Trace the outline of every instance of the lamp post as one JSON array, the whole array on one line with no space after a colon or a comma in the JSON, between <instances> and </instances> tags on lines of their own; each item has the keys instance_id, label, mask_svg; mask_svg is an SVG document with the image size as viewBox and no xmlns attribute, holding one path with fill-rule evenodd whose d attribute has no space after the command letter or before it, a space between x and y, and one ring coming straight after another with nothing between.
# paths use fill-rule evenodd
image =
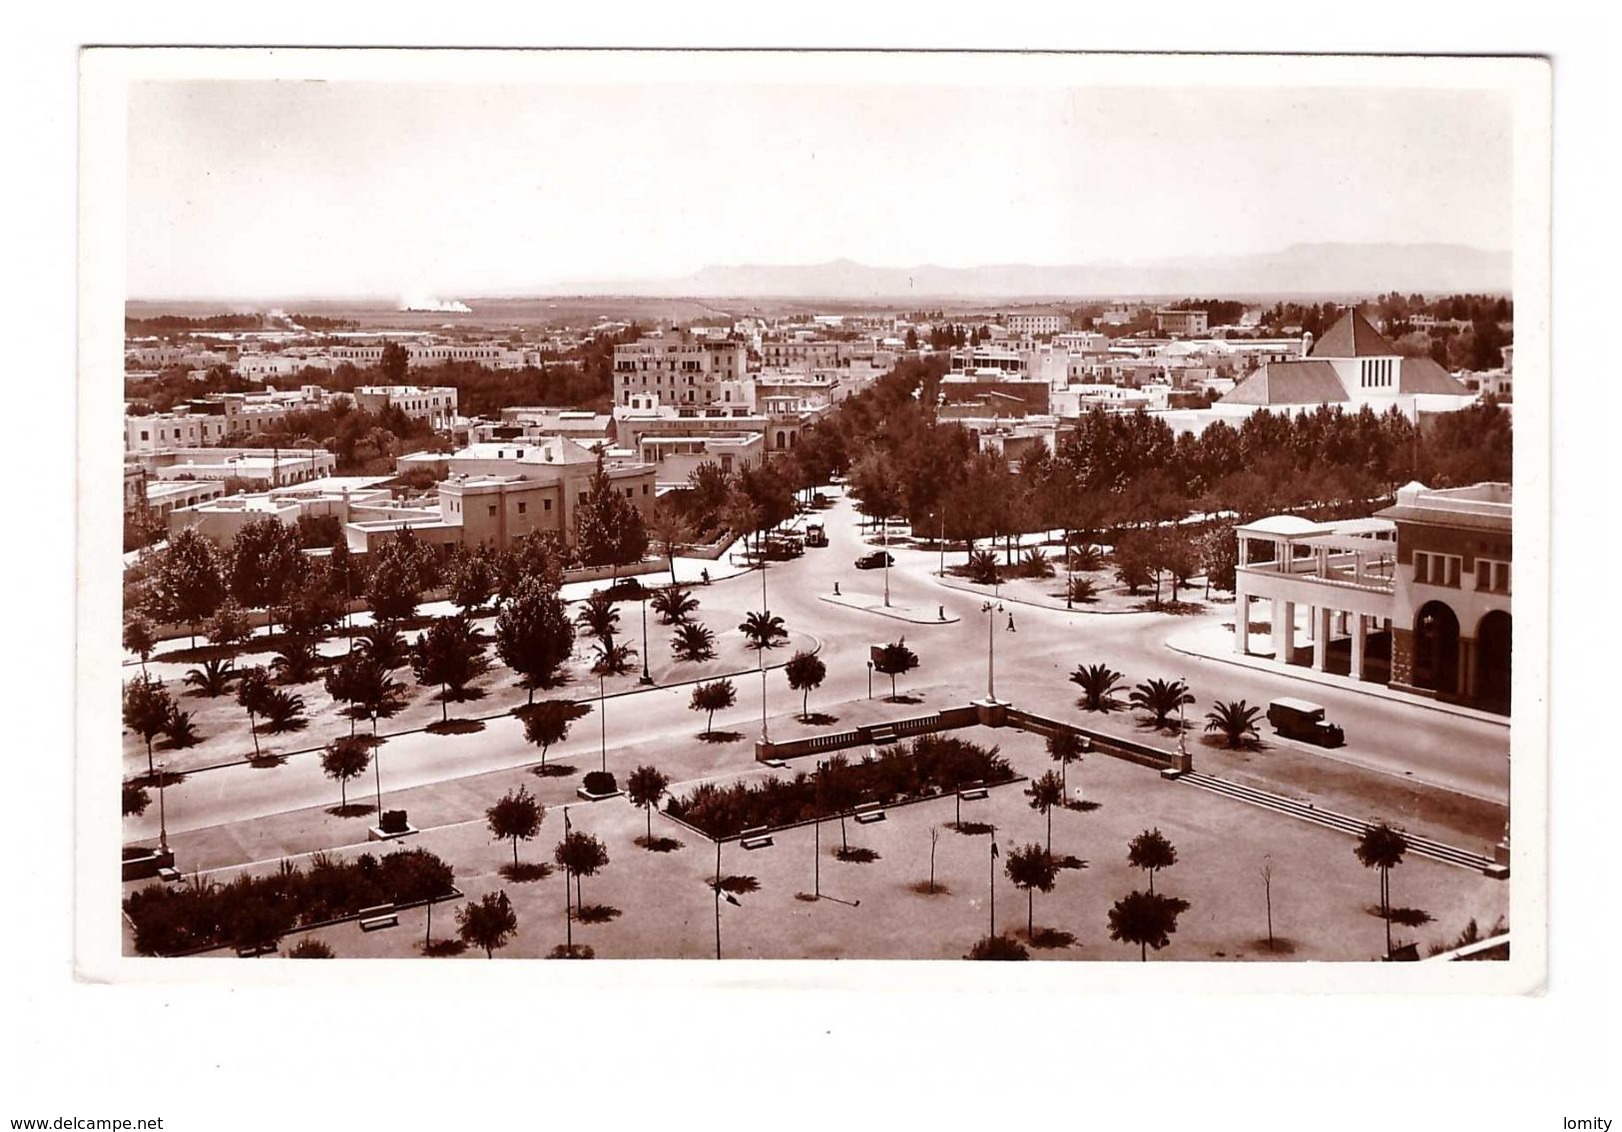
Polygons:
<instances>
[{"instance_id":1,"label":"lamp post","mask_svg":"<svg viewBox=\"0 0 1622 1132\"><path fill-rule=\"evenodd\" d=\"M572 956L572 908L570 886L570 870L566 865L564 883L566 903L566 952ZM563 813L565 832L564 842L566 858L570 832L569 807L564 805Z\"/></svg>"},{"instance_id":2,"label":"lamp post","mask_svg":"<svg viewBox=\"0 0 1622 1132\"><path fill-rule=\"evenodd\" d=\"M160 852L167 854L168 850L166 830L165 791L165 786L167 775L167 762L157 764L157 770L160 808Z\"/></svg>"},{"instance_id":3,"label":"lamp post","mask_svg":"<svg viewBox=\"0 0 1622 1132\"><path fill-rule=\"evenodd\" d=\"M599 691L600 738L601 768L606 773L606 697L604 679L604 674L599 670Z\"/></svg>"},{"instance_id":4,"label":"lamp post","mask_svg":"<svg viewBox=\"0 0 1622 1132\"><path fill-rule=\"evenodd\" d=\"M1179 756L1186 756L1185 724L1183 696L1186 692L1188 686L1186 677L1179 679L1184 688L1180 693L1178 707L1179 715L1178 752Z\"/></svg>"},{"instance_id":5,"label":"lamp post","mask_svg":"<svg viewBox=\"0 0 1622 1132\"><path fill-rule=\"evenodd\" d=\"M994 601L988 600L983 603L981 611L988 615L988 654L987 703L996 703L994 684L994 628L997 614L1003 612L1004 608L1000 601Z\"/></svg>"},{"instance_id":6,"label":"lamp post","mask_svg":"<svg viewBox=\"0 0 1622 1132\"><path fill-rule=\"evenodd\" d=\"M945 545L944 523L945 513L944 506L942 506L939 516L939 573L944 578L946 570L945 557L946 550Z\"/></svg>"},{"instance_id":7,"label":"lamp post","mask_svg":"<svg viewBox=\"0 0 1622 1132\"><path fill-rule=\"evenodd\" d=\"M881 518L881 552L883 556L884 592L884 606L889 607L891 603L890 598L889 571L890 556L887 551L887 515Z\"/></svg>"},{"instance_id":8,"label":"lamp post","mask_svg":"<svg viewBox=\"0 0 1622 1132\"><path fill-rule=\"evenodd\" d=\"M995 937L997 933L995 927L995 890L996 864L1000 853L995 837L995 827L993 827L993 836L990 851L989 889L990 925L989 935Z\"/></svg>"},{"instance_id":9,"label":"lamp post","mask_svg":"<svg viewBox=\"0 0 1622 1132\"><path fill-rule=\"evenodd\" d=\"M648 661L647 597L646 587L639 584L639 590L641 597L641 606L643 647L642 652L643 672L639 682L643 685L653 685L653 680L650 673Z\"/></svg>"},{"instance_id":10,"label":"lamp post","mask_svg":"<svg viewBox=\"0 0 1622 1132\"><path fill-rule=\"evenodd\" d=\"M873 662L870 658L867 662L867 680L868 684L867 693L867 699L872 700L872 686Z\"/></svg>"}]
</instances>

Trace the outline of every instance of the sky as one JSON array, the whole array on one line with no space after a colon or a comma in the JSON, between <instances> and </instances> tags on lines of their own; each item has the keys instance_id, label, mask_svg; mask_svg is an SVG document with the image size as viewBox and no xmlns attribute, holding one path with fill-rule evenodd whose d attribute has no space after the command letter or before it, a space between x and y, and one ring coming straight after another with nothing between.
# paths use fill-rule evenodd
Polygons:
<instances>
[{"instance_id":1,"label":"sky","mask_svg":"<svg viewBox=\"0 0 1622 1132\"><path fill-rule=\"evenodd\" d=\"M293 81L176 81L133 84L128 102L127 283L129 298L454 297L528 293L565 282L674 278L713 264L797 264L845 258L882 266L1128 262L1266 252L1305 242L1458 243L1495 251L1511 247L1511 110L1508 98L1489 91L1413 89L940 86L713 82L514 84Z\"/></svg>"}]
</instances>

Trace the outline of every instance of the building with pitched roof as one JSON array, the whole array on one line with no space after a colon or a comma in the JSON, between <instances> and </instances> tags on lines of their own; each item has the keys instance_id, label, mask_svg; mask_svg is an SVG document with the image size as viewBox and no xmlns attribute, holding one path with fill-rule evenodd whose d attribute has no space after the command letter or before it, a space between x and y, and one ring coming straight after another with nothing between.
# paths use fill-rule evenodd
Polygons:
<instances>
[{"instance_id":1,"label":"building with pitched roof","mask_svg":"<svg viewBox=\"0 0 1622 1132\"><path fill-rule=\"evenodd\" d=\"M1211 409L1218 417L1241 418L1259 410L1293 414L1336 405L1354 413L1366 405L1379 414L1394 408L1413 421L1422 414L1453 411L1474 403L1478 395L1450 375L1431 358L1404 356L1355 309L1347 311L1315 344L1304 334L1301 358L1268 361L1221 398Z\"/></svg>"}]
</instances>

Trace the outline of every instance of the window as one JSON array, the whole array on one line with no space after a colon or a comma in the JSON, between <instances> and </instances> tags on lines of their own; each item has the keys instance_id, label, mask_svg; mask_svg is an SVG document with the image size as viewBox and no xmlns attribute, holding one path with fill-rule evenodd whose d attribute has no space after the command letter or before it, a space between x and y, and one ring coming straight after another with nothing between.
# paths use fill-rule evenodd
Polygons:
<instances>
[{"instance_id":1,"label":"window","mask_svg":"<svg viewBox=\"0 0 1622 1132\"><path fill-rule=\"evenodd\" d=\"M552 511L552 501L546 498L543 502L543 511L548 512Z\"/></svg>"},{"instance_id":2,"label":"window","mask_svg":"<svg viewBox=\"0 0 1622 1132\"><path fill-rule=\"evenodd\" d=\"M488 515L492 518L496 517L497 513L497 507L493 505L488 506Z\"/></svg>"},{"instance_id":3,"label":"window","mask_svg":"<svg viewBox=\"0 0 1622 1132\"><path fill-rule=\"evenodd\" d=\"M1477 591L1505 594L1510 593L1510 563L1501 561L1478 558L1475 563L1476 587Z\"/></svg>"},{"instance_id":4,"label":"window","mask_svg":"<svg viewBox=\"0 0 1622 1132\"><path fill-rule=\"evenodd\" d=\"M517 504L517 508L518 514L522 515L527 512L527 503L523 501L519 501Z\"/></svg>"}]
</instances>

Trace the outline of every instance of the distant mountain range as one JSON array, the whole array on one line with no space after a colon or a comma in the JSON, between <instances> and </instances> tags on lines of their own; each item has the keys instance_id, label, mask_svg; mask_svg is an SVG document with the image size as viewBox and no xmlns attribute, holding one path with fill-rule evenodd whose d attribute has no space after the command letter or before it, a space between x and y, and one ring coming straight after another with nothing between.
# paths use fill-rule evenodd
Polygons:
<instances>
[{"instance_id":1,"label":"distant mountain range","mask_svg":"<svg viewBox=\"0 0 1622 1132\"><path fill-rule=\"evenodd\" d=\"M1143 262L1060 265L1003 264L961 268L926 265L904 268L875 267L846 259L811 265L710 265L688 276L664 279L572 282L545 288L545 293L653 296L820 298L855 300L951 298L1049 298L1131 296L1268 296L1286 294L1454 293L1509 292L1512 286L1512 254L1452 244L1295 244L1280 251L1238 256L1194 257Z\"/></svg>"}]
</instances>

